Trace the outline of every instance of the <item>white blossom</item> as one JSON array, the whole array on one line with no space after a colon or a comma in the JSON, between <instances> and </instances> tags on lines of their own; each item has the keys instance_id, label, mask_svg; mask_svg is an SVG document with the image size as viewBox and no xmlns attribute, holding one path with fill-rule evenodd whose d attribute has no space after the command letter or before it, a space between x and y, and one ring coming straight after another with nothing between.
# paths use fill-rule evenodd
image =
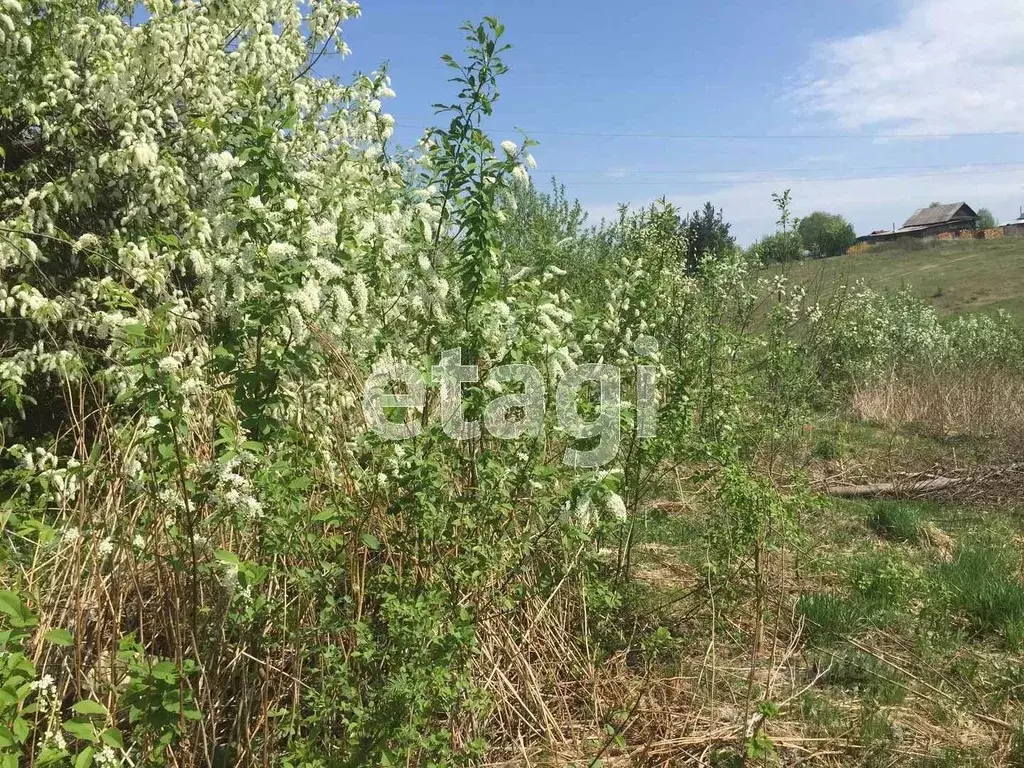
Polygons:
<instances>
[{"instance_id":1,"label":"white blossom","mask_svg":"<svg viewBox=\"0 0 1024 768\"><path fill-rule=\"evenodd\" d=\"M76 240L72 247L72 251L75 253L94 250L99 244L99 239L95 234L89 233L85 233Z\"/></svg>"},{"instance_id":2,"label":"white blossom","mask_svg":"<svg viewBox=\"0 0 1024 768\"><path fill-rule=\"evenodd\" d=\"M616 493L612 492L607 496L605 504L607 511L612 518L617 521L624 521L627 517L627 511L626 506L622 498Z\"/></svg>"}]
</instances>

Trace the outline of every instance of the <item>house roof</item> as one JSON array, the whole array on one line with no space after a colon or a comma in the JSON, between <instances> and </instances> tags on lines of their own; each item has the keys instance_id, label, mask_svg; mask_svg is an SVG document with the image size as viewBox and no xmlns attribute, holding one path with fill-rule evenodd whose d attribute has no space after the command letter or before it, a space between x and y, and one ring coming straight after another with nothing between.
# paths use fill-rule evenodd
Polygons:
<instances>
[{"instance_id":1,"label":"house roof","mask_svg":"<svg viewBox=\"0 0 1024 768\"><path fill-rule=\"evenodd\" d=\"M920 209L913 214L904 224L902 229L937 225L963 218L976 218L977 214L964 202L938 205Z\"/></svg>"}]
</instances>

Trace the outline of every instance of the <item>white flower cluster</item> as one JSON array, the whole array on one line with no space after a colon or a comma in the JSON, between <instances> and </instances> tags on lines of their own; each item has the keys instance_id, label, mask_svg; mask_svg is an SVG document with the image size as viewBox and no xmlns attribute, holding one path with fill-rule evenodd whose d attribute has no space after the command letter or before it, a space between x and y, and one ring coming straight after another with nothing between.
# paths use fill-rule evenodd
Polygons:
<instances>
[{"instance_id":1,"label":"white flower cluster","mask_svg":"<svg viewBox=\"0 0 1024 768\"><path fill-rule=\"evenodd\" d=\"M80 489L80 478L79 471L81 464L77 459L70 457L63 459L40 446L30 449L21 444L14 444L8 450L11 456L18 459L21 467L33 473L35 480L48 483L57 499L64 503L74 498Z\"/></svg>"},{"instance_id":2,"label":"white flower cluster","mask_svg":"<svg viewBox=\"0 0 1024 768\"><path fill-rule=\"evenodd\" d=\"M232 458L220 467L213 495L215 506L223 513L233 515L240 514L243 520L254 520L263 516L263 506L255 496L251 480L241 472L256 465L258 460L251 454L243 451Z\"/></svg>"},{"instance_id":3,"label":"white flower cluster","mask_svg":"<svg viewBox=\"0 0 1024 768\"><path fill-rule=\"evenodd\" d=\"M42 677L29 683L29 689L35 692L37 711L45 718L46 728L43 738L43 743L59 750L67 749L67 744L61 728L60 719L60 704L54 679L51 675L45 673Z\"/></svg>"},{"instance_id":4,"label":"white flower cluster","mask_svg":"<svg viewBox=\"0 0 1024 768\"><path fill-rule=\"evenodd\" d=\"M974 365L982 361L1001 362L1019 361L1024 355L1024 338L1017 327L1007 317L974 315L945 320L932 308L906 292L883 296L860 284L841 289L842 301L827 322L823 322L824 312L820 306L809 307L806 318L816 327L817 344L844 376L868 376L904 365L923 364Z\"/></svg>"},{"instance_id":5,"label":"white flower cluster","mask_svg":"<svg viewBox=\"0 0 1024 768\"><path fill-rule=\"evenodd\" d=\"M95 753L93 758L96 765L100 768L118 768L126 763L111 746L106 745L101 749Z\"/></svg>"},{"instance_id":6,"label":"white flower cluster","mask_svg":"<svg viewBox=\"0 0 1024 768\"><path fill-rule=\"evenodd\" d=\"M605 503L606 509L610 517L616 521L621 522L627 520L627 510L624 500L617 493L611 492L608 496Z\"/></svg>"},{"instance_id":7,"label":"white flower cluster","mask_svg":"<svg viewBox=\"0 0 1024 768\"><path fill-rule=\"evenodd\" d=\"M567 500L565 503L565 510L570 513L567 517L584 530L591 530L597 524L597 519L590 501L586 496L582 496L577 502L575 506L571 505Z\"/></svg>"}]
</instances>

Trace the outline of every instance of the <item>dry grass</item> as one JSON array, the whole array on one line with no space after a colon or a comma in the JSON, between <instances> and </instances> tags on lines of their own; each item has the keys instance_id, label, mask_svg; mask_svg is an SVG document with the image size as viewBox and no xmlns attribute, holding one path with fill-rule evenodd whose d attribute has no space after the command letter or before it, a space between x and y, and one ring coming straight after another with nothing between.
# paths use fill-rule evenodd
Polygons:
<instances>
[{"instance_id":1,"label":"dry grass","mask_svg":"<svg viewBox=\"0 0 1024 768\"><path fill-rule=\"evenodd\" d=\"M111 711L123 710L128 680L124 660L119 658L119 640L131 635L146 651L144 663L167 658L180 666L185 659L195 660L198 672L187 684L204 718L197 723L182 722L182 740L165 754L174 766L215 765L218 745L236 744L238 764L257 764L272 759L275 726L266 714L273 709L295 707L306 674L301 647L268 649L279 630L269 618L263 632L243 641L226 633L232 593L216 578L215 549L233 550L245 559L259 544L230 526L202 524L202 543L189 548L170 532L174 526L189 525L186 512L130 490L130 472L117 455L109 455L103 482L85 482L82 493L54 515L55 529L82 531L81 535L59 539L56 544L36 546L32 565L13 577L26 592L37 597L33 607L39 618L38 638L57 626L71 631L75 643L68 647L38 642L33 659L40 674L52 675L65 706L84 697L99 701ZM142 754L157 745L146 738L132 746ZM104 536L113 542L110 553L99 546ZM319 638L345 647L348 638ZM202 455L202 446L194 445L195 455ZM276 586L267 586L272 597Z\"/></svg>"},{"instance_id":2,"label":"dry grass","mask_svg":"<svg viewBox=\"0 0 1024 768\"><path fill-rule=\"evenodd\" d=\"M1019 457L1024 446L1024 375L996 368L980 368L961 371L925 371L909 374L897 374L858 389L853 396L853 409L859 417L891 429L914 427L929 436L945 438L966 436L997 441L1004 449L1008 458Z\"/></svg>"},{"instance_id":3,"label":"dry grass","mask_svg":"<svg viewBox=\"0 0 1024 768\"><path fill-rule=\"evenodd\" d=\"M714 753L745 755L747 739L760 729L770 737L783 763L835 767L859 764L873 746L855 727L864 710L861 696L826 688L830 667L814 666L805 654L799 624L788 613L775 625L762 627L765 640L752 659L749 644L753 629L743 617L753 616L753 605L736 605L716 617L723 627L716 635L710 605L693 620L683 653L666 667L640 664L629 649L598 663L562 643L563 633L539 634L527 642L506 632L487 633L488 639L503 646L499 657L490 649L483 655L491 669L490 692L497 704L488 765L593 766L598 758L604 766L708 766ZM1013 726L980 710L967 691L949 691L929 681L935 670L923 669L901 643L890 638L854 646L877 659L885 675L899 680L907 695L902 702L885 706L881 714L901 735L888 760L900 755L924 759L943 749L972 749L994 756L1008 752ZM808 720L801 709L805 696L825 694L843 722L829 728ZM930 711L937 703L956 713L955 728L936 721ZM757 713L757 703L768 699L780 705L779 715L766 721Z\"/></svg>"},{"instance_id":4,"label":"dry grass","mask_svg":"<svg viewBox=\"0 0 1024 768\"><path fill-rule=\"evenodd\" d=\"M735 618L725 618L726 627L716 634L714 600L696 590L689 600L675 607L687 615L685 643L672 651L671 658L651 659L644 654L639 631L630 645L599 661L592 648L573 646L573 631L563 623L575 613L567 603L534 607L535 617L526 628L504 624L487 626L480 667L495 706L489 729L492 739L491 765L589 765L599 757L603 765L664 765L701 764L715 748L731 748L739 753L746 737L764 725L755 713L757 701L770 698L790 704L809 684L799 657L799 628L788 611L778 626L756 628L747 622L752 604L736 606ZM778 747L808 743L799 724L783 718L769 726ZM754 631L765 638L752 657L750 643ZM586 612L576 617L587 622Z\"/></svg>"},{"instance_id":5,"label":"dry grass","mask_svg":"<svg viewBox=\"0 0 1024 768\"><path fill-rule=\"evenodd\" d=\"M452 722L451 727L459 742L480 734L489 740L488 762L493 765L589 765L599 756L603 765L706 765L718 749L742 755L745 740L760 728L771 737L785 764L846 766L867 748L856 732L826 733L800 713L801 697L820 688L824 671L813 667L804 654L802 627L792 611L803 586L784 555L765 560L759 589L747 567L739 598L722 599L703 582L699 571L673 561L669 547L647 545L635 572L657 594L688 589L690 593L667 612L635 605L649 620L670 622L678 642L669 657L648 658L643 651L642 621L629 644L606 657L588 642L593 634L582 572L572 568L546 599L533 598L509 611L481 617L475 678L489 694L492 708L482 721ZM216 744L232 743L241 747L236 764L262 764L273 759L274 730L268 711L294 708L309 675L299 647L264 649L259 637L245 642L215 642L231 607L219 583L174 563L185 557L162 532L173 510L154 509L152 499L131 499L125 478L92 488L81 504L64 510L63 526L94 530L117 529L120 544L111 555L101 555L96 537L63 542L55 549L39 549L35 566L22 574L28 590L40 596L41 633L52 627L72 628L76 643L69 649L39 645L35 662L58 680L66 700L91 697L116 710L124 670L117 667L117 639L131 632L156 656L173 659L198 658L199 673L192 686L203 715L169 757L179 766L212 764ZM924 675L908 677L911 693L901 705L889 707L885 715L902 729L904 754L927 755L939 746L964 745L1006 753L1009 733L966 700L953 697L960 721L952 731L924 715L934 692ZM248 549L236 530L205 530L213 547L231 548L245 556ZM167 556L142 561L127 544L138 533L150 537L146 547ZM766 722L757 719L757 703L765 699L781 704L780 714ZM857 719L860 705L856 698L833 698L848 722ZM897 670L909 670L914 662L887 651L883 656ZM319 636L317 642L348 648L351 638ZM360 552L351 552L354 568L366 568ZM199 603L207 608L199 617L191 610ZM276 629L268 624L263 636L273 638ZM210 550L204 548L199 560L209 562ZM215 648L218 657L200 655ZM772 618L759 622L766 608ZM304 622L300 605L295 618Z\"/></svg>"},{"instance_id":6,"label":"dry grass","mask_svg":"<svg viewBox=\"0 0 1024 768\"><path fill-rule=\"evenodd\" d=\"M572 568L551 593L481 618L474 678L491 697L486 718L450 723L457 743L482 734L488 739L492 765L588 765L599 757L604 765L708 765L712 752L723 748L742 755L744 740L763 727L788 764L842 766L867 748L857 732L824 733L800 713L801 697L822 687L822 674L805 657L804 636L793 609L805 586L783 554L767 558L756 575L748 563L735 594L726 599L705 583L699 570L675 560L671 548L647 544L634 572L657 597L672 593L670 610L661 610L665 599L630 608L637 617L634 638L608 655L590 644L594 634L582 569ZM191 685L204 720L189 725L183 741L167 757L178 766L214 764L216 745L238 745L237 764L270 764L278 747L271 710L294 710L312 674L301 647L273 642L279 633L271 618L261 632L243 639L225 636L231 596L211 570L217 548L257 561L260 543L227 526L203 528L208 543L191 552L168 533L180 512L159 503L157 495L133 495L122 458L110 452L105 483L87 483L83 495L60 511L55 527L95 533L37 549L33 566L16 576L27 592L38 595L39 635L56 626L72 630L76 644L67 648L38 644L34 659L40 671L55 676L65 702L90 697L117 710L125 673L118 663L118 639L132 633L153 657L197 660L198 672ZM862 417L895 428L914 424L936 435L967 434L995 438L1011 452L1024 435L1024 379L1001 371L896 377L856 393L855 406ZM908 651L884 639L861 650L875 653L907 681L908 699L887 709L886 716L901 727L903 754L924 756L941 746L970 746L1005 755L1010 734L1004 724L958 693L935 693L930 670L922 671ZM679 641L669 655L651 659L643 649L644 631L662 621ZM292 620L314 629L313 604L304 595L276 595L288 586L270 583L267 592L293 604ZM355 542L346 556L353 566L348 587L355 598L367 576L367 552ZM927 705L937 696L944 696L960 718L952 729L926 717ZM322 633L308 640L350 652L352 637ZM780 703L780 714L764 723L756 717L758 701ZM951 543L938 529L929 532L928 542L947 558ZM833 697L847 721L857 717L858 700ZM99 551L100 531L112 532L118 544L109 555ZM144 558L130 545L136 535L146 536L146 550L159 556ZM184 448L197 457L208 456L211 448L200 440ZM74 430L86 435L84 420ZM109 427L98 422L95 435Z\"/></svg>"},{"instance_id":7,"label":"dry grass","mask_svg":"<svg viewBox=\"0 0 1024 768\"><path fill-rule=\"evenodd\" d=\"M673 560L674 548L660 544L641 546L634 574L648 586L645 603L632 606L636 614L670 627L677 644L666 654L651 658L643 652L643 618L628 646L606 657L593 647L574 645L573 621L586 625L590 619L568 583L552 601L524 607L521 622L496 622L485 627L479 673L494 703L494 714L485 728L491 739L488 765L577 766L632 766L727 765L722 755L744 756L747 739L760 729L772 739L782 764L829 766L897 764L896 759L927 759L944 750L965 750L990 756L995 764L1006 764L1014 730L1008 714L983 704L983 691L949 681L943 668L900 634L874 631L869 636L842 638L832 652L876 662L863 674L883 676L905 692L902 700L884 705L877 713L898 735L880 747L859 725L871 708L866 694L835 687L830 681L831 664L822 665L820 650L809 646L802 622L793 609L801 593L821 588L816 577L799 576L793 555L778 551L764 560L759 578L751 561L742 563L726 595L703 580L700 570ZM953 545L949 536L931 524L923 547L944 561ZM818 723L803 708L808 696L825 700L837 714L836 723ZM758 702L778 703L779 714L766 720L758 716ZM933 714L938 707L955 719L953 726Z\"/></svg>"}]
</instances>

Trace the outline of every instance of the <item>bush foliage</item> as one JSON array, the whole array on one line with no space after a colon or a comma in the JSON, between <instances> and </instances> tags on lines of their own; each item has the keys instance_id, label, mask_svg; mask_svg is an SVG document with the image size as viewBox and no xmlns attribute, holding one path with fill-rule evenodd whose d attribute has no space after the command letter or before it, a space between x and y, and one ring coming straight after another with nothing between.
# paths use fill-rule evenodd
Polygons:
<instances>
[{"instance_id":1,"label":"bush foliage","mask_svg":"<svg viewBox=\"0 0 1024 768\"><path fill-rule=\"evenodd\" d=\"M856 235L852 226L841 216L818 211L801 219L797 229L804 247L814 258L821 258L838 256L846 252L856 241Z\"/></svg>"}]
</instances>

